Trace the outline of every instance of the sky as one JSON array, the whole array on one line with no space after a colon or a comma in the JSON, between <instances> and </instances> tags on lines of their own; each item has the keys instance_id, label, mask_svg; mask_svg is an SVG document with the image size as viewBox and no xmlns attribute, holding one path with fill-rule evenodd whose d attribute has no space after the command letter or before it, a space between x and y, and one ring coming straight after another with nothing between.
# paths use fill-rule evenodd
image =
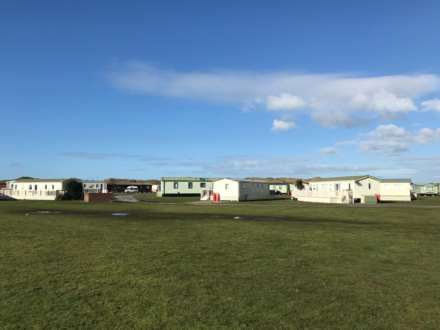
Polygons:
<instances>
[{"instance_id":1,"label":"sky","mask_svg":"<svg viewBox=\"0 0 440 330\"><path fill-rule=\"evenodd\" d=\"M26 176L45 178L77 177L87 179L115 177L136 178L158 178L162 176L266 177L302 177L368 174L386 178L412 178L414 182L440 182L440 1L352 1L275 1L197 1L83 1L44 0L37 1L1 0L0 8L0 177L5 179Z\"/></svg>"}]
</instances>

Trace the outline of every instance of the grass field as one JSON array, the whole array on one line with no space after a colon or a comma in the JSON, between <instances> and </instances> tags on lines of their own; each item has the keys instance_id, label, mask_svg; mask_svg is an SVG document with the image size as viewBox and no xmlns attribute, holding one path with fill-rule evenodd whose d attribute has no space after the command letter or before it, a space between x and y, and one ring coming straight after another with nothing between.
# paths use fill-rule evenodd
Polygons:
<instances>
[{"instance_id":1,"label":"grass field","mask_svg":"<svg viewBox=\"0 0 440 330\"><path fill-rule=\"evenodd\" d=\"M374 207L354 207L281 201L218 205L202 205L168 200L152 202L99 204L92 205L74 202L0 202L0 328L208 328L329 328L440 329L440 201L434 198L421 200L411 204ZM128 217L113 217L113 212L128 212Z\"/></svg>"}]
</instances>

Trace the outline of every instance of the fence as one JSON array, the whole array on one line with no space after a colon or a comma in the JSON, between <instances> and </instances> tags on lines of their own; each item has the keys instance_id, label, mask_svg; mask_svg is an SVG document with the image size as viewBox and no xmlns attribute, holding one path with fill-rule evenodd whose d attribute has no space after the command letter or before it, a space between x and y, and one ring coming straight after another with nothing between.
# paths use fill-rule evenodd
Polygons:
<instances>
[{"instance_id":1,"label":"fence","mask_svg":"<svg viewBox=\"0 0 440 330\"><path fill-rule=\"evenodd\" d=\"M42 190L25 190L5 189L1 189L0 194L15 199L31 199L52 200L56 199L57 196L63 193L62 191L56 190L46 190L48 191Z\"/></svg>"},{"instance_id":2,"label":"fence","mask_svg":"<svg viewBox=\"0 0 440 330\"><path fill-rule=\"evenodd\" d=\"M353 191L351 190L330 191L326 191L308 190L305 189L300 191L296 191L292 193L292 197L305 201L314 201L314 200L322 202L339 203L353 203Z\"/></svg>"}]
</instances>

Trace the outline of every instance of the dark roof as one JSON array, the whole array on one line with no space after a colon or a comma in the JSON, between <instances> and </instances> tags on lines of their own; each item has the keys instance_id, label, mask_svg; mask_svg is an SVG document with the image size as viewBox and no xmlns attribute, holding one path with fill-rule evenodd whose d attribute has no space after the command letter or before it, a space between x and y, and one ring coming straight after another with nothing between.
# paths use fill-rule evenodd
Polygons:
<instances>
[{"instance_id":1,"label":"dark roof","mask_svg":"<svg viewBox=\"0 0 440 330\"><path fill-rule=\"evenodd\" d=\"M284 184L295 183L299 180L303 180L302 179L296 178L270 178L252 177L248 177L247 180L258 181L273 184Z\"/></svg>"},{"instance_id":2,"label":"dark roof","mask_svg":"<svg viewBox=\"0 0 440 330\"><path fill-rule=\"evenodd\" d=\"M217 180L217 178L213 178L195 177L187 177L184 176L180 177L162 177L161 180L164 181L196 181L207 182L211 182Z\"/></svg>"},{"instance_id":3,"label":"dark roof","mask_svg":"<svg viewBox=\"0 0 440 330\"><path fill-rule=\"evenodd\" d=\"M10 180L20 183L26 183L43 182L58 182L67 180L65 179L46 179L35 178L31 179L20 179Z\"/></svg>"},{"instance_id":4,"label":"dark roof","mask_svg":"<svg viewBox=\"0 0 440 330\"><path fill-rule=\"evenodd\" d=\"M270 185L270 183L262 180L254 179L244 178L246 179L240 178L231 178L225 177L227 178L223 178L215 180L216 181L225 180L229 180L239 182L257 183L260 183Z\"/></svg>"},{"instance_id":5,"label":"dark roof","mask_svg":"<svg viewBox=\"0 0 440 330\"><path fill-rule=\"evenodd\" d=\"M128 179L124 179L110 178L103 181L107 184L120 185L149 185L158 184L161 182L160 181L152 179L150 180L146 180Z\"/></svg>"},{"instance_id":6,"label":"dark roof","mask_svg":"<svg viewBox=\"0 0 440 330\"><path fill-rule=\"evenodd\" d=\"M318 177L312 178L306 181L313 182L334 181L346 181L350 180L359 181L364 179L369 178L376 180L380 182L389 183L410 183L413 181L410 179L405 178L403 179L382 179L369 175L363 175L359 176L348 176L334 177L324 178Z\"/></svg>"},{"instance_id":7,"label":"dark roof","mask_svg":"<svg viewBox=\"0 0 440 330\"><path fill-rule=\"evenodd\" d=\"M340 181L353 180L358 181L363 179L370 178L380 181L381 180L373 176L367 175L361 175L359 176L348 176L334 177L330 177L326 178L318 177L311 178L305 181L311 182L330 181Z\"/></svg>"},{"instance_id":8,"label":"dark roof","mask_svg":"<svg viewBox=\"0 0 440 330\"><path fill-rule=\"evenodd\" d=\"M382 179L381 182L388 183L412 183L412 180L407 178L403 178L405 179Z\"/></svg>"}]
</instances>

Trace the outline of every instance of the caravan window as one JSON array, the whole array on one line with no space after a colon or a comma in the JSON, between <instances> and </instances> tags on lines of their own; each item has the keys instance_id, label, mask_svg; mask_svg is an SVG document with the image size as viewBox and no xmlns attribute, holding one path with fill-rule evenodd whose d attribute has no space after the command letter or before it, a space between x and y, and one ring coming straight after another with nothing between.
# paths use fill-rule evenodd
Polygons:
<instances>
[{"instance_id":1,"label":"caravan window","mask_svg":"<svg viewBox=\"0 0 440 330\"><path fill-rule=\"evenodd\" d=\"M178 189L178 182L174 182L173 185L174 189Z\"/></svg>"},{"instance_id":2,"label":"caravan window","mask_svg":"<svg viewBox=\"0 0 440 330\"><path fill-rule=\"evenodd\" d=\"M228 190L229 186L229 184L225 184L225 190Z\"/></svg>"},{"instance_id":3,"label":"caravan window","mask_svg":"<svg viewBox=\"0 0 440 330\"><path fill-rule=\"evenodd\" d=\"M206 187L206 183L205 182L201 182L200 185L201 188L205 188Z\"/></svg>"},{"instance_id":4,"label":"caravan window","mask_svg":"<svg viewBox=\"0 0 440 330\"><path fill-rule=\"evenodd\" d=\"M371 183L368 183L368 189L371 190Z\"/></svg>"},{"instance_id":5,"label":"caravan window","mask_svg":"<svg viewBox=\"0 0 440 330\"><path fill-rule=\"evenodd\" d=\"M188 189L193 189L193 183L192 182L188 182Z\"/></svg>"}]
</instances>

